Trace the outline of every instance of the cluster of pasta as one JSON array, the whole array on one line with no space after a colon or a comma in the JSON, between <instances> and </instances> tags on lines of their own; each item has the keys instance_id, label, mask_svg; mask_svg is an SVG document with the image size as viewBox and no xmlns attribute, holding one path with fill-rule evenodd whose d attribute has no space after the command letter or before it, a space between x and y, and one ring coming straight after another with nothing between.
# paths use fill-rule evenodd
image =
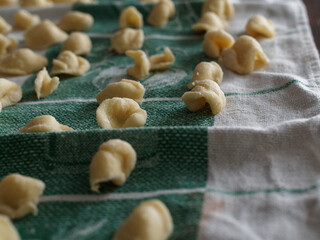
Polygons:
<instances>
[{"instance_id":1,"label":"cluster of pasta","mask_svg":"<svg viewBox=\"0 0 320 240\"><path fill-rule=\"evenodd\" d=\"M220 63L224 64L229 69L240 74L247 74L266 65L269 61L258 41L254 38L273 38L275 33L274 27L272 22L263 16L259 15L254 16L248 20L246 27L247 35L240 36L235 42L234 37L224 30L227 26L226 20L230 18L234 15L234 6L227 0L208 0L203 4L202 11L202 16L198 22L192 26L192 29L197 32L205 32L204 39L202 46L206 55L211 58L219 58Z\"/></svg>"}]
</instances>

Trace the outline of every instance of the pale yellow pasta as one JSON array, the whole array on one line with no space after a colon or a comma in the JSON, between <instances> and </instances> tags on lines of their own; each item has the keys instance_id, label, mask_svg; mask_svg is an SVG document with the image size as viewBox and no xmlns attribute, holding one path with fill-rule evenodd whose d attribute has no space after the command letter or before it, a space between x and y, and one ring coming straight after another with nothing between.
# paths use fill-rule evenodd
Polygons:
<instances>
[{"instance_id":1,"label":"pale yellow pasta","mask_svg":"<svg viewBox=\"0 0 320 240\"><path fill-rule=\"evenodd\" d=\"M221 53L220 62L225 65L229 69L240 74L248 74L268 64L269 61L263 50L258 42L253 38L249 36L240 36L236 41L232 48L226 49Z\"/></svg>"},{"instance_id":2,"label":"pale yellow pasta","mask_svg":"<svg viewBox=\"0 0 320 240\"><path fill-rule=\"evenodd\" d=\"M90 167L90 182L91 190L95 192L99 192L99 188L101 183L111 181L116 185L120 186L124 184L128 178L130 174L134 168L136 163L136 152L128 142L117 139L112 139L100 145L98 152L94 156L91 162Z\"/></svg>"},{"instance_id":3,"label":"pale yellow pasta","mask_svg":"<svg viewBox=\"0 0 320 240\"><path fill-rule=\"evenodd\" d=\"M209 31L205 34L204 39L202 46L204 51L208 57L213 58L218 58L223 50L227 48L231 48L234 43L234 38L230 34L223 30L211 30L213 31Z\"/></svg>"},{"instance_id":4,"label":"pale yellow pasta","mask_svg":"<svg viewBox=\"0 0 320 240\"><path fill-rule=\"evenodd\" d=\"M194 70L193 76L191 82L187 85L189 89L193 88L194 86L194 82L197 81L207 80L211 80L219 84L222 82L223 78L223 72L220 66L220 65L215 62L211 61L213 62L202 62L197 65Z\"/></svg>"},{"instance_id":5,"label":"pale yellow pasta","mask_svg":"<svg viewBox=\"0 0 320 240\"><path fill-rule=\"evenodd\" d=\"M0 16L0 34L5 34L9 33L12 29L11 25L8 23L7 23L5 19Z\"/></svg>"},{"instance_id":6,"label":"pale yellow pasta","mask_svg":"<svg viewBox=\"0 0 320 240\"><path fill-rule=\"evenodd\" d=\"M19 1L20 5L20 6L27 7L47 7L52 5L53 4L52 1L48 0L21 0Z\"/></svg>"},{"instance_id":7,"label":"pale yellow pasta","mask_svg":"<svg viewBox=\"0 0 320 240\"><path fill-rule=\"evenodd\" d=\"M92 15L78 11L70 11L64 16L62 18L57 24L58 27L65 31L82 31L87 29L91 27L94 21Z\"/></svg>"},{"instance_id":8,"label":"pale yellow pasta","mask_svg":"<svg viewBox=\"0 0 320 240\"><path fill-rule=\"evenodd\" d=\"M1 34L0 35L0 58L3 54L4 55L13 49L18 45L18 41L12 38L9 38Z\"/></svg>"},{"instance_id":9,"label":"pale yellow pasta","mask_svg":"<svg viewBox=\"0 0 320 240\"><path fill-rule=\"evenodd\" d=\"M57 77L50 77L45 67L37 74L34 84L34 88L38 99L47 97L48 96L54 91L56 90L59 84L59 78Z\"/></svg>"},{"instance_id":10,"label":"pale yellow pasta","mask_svg":"<svg viewBox=\"0 0 320 240\"><path fill-rule=\"evenodd\" d=\"M135 61L135 66L127 69L127 73L135 79L137 80L141 80L147 76L149 75L150 69L150 63L144 51L140 50L128 50L127 52L126 50L126 55L134 59Z\"/></svg>"},{"instance_id":11,"label":"pale yellow pasta","mask_svg":"<svg viewBox=\"0 0 320 240\"><path fill-rule=\"evenodd\" d=\"M115 234L112 240L130 240L134 239L145 240L166 240L169 238L173 231L174 226L170 212L163 202L158 200L149 200L141 203L135 208L131 214L122 224Z\"/></svg>"},{"instance_id":12,"label":"pale yellow pasta","mask_svg":"<svg viewBox=\"0 0 320 240\"><path fill-rule=\"evenodd\" d=\"M50 73L51 75L68 74L66 75L80 76L84 75L90 68L90 64L86 59L76 55L72 52L67 50L60 53L57 58L53 60L53 66Z\"/></svg>"},{"instance_id":13,"label":"pale yellow pasta","mask_svg":"<svg viewBox=\"0 0 320 240\"><path fill-rule=\"evenodd\" d=\"M174 3L170 0L161 0L157 3L156 3L147 19L148 23L154 26L159 27L163 27L167 24L168 20L174 16L175 12L175 7Z\"/></svg>"},{"instance_id":14,"label":"pale yellow pasta","mask_svg":"<svg viewBox=\"0 0 320 240\"><path fill-rule=\"evenodd\" d=\"M19 1L17 0L0 0L0 6L6 6L15 4Z\"/></svg>"},{"instance_id":15,"label":"pale yellow pasta","mask_svg":"<svg viewBox=\"0 0 320 240\"><path fill-rule=\"evenodd\" d=\"M141 48L143 44L144 40L144 32L140 29L125 28L116 32L112 37L111 40L111 45L110 50L114 50L115 51L119 54L123 54L128 50L136 50Z\"/></svg>"},{"instance_id":16,"label":"pale yellow pasta","mask_svg":"<svg viewBox=\"0 0 320 240\"><path fill-rule=\"evenodd\" d=\"M192 112L196 112L205 107L206 101L210 106L211 110L213 114L217 114L225 107L226 103L226 99L224 94L217 83L211 80L201 80L203 81L198 81L194 82L194 86L191 91L185 93L182 97L182 99L185 103L188 109Z\"/></svg>"},{"instance_id":17,"label":"pale yellow pasta","mask_svg":"<svg viewBox=\"0 0 320 240\"><path fill-rule=\"evenodd\" d=\"M133 6L129 6L123 10L122 11L119 18L119 28L133 27L136 28L142 28L143 24L143 17L141 13Z\"/></svg>"},{"instance_id":18,"label":"pale yellow pasta","mask_svg":"<svg viewBox=\"0 0 320 240\"><path fill-rule=\"evenodd\" d=\"M228 0L206 0L202 7L202 15L203 15L207 12L213 12L223 19L230 19L234 14L234 7L232 3Z\"/></svg>"},{"instance_id":19,"label":"pale yellow pasta","mask_svg":"<svg viewBox=\"0 0 320 240\"><path fill-rule=\"evenodd\" d=\"M26 125L19 130L20 133L28 133L47 132L57 132L68 131L72 131L73 129L65 125L63 125L57 122L57 121L53 116L49 115L41 115L43 116L38 116L33 119Z\"/></svg>"},{"instance_id":20,"label":"pale yellow pasta","mask_svg":"<svg viewBox=\"0 0 320 240\"><path fill-rule=\"evenodd\" d=\"M10 174L3 178L0 184L0 213L8 216L9 218L14 219L21 218L30 213L37 214L37 206L39 198L42 194L45 188L45 184L40 180L18 174Z\"/></svg>"},{"instance_id":21,"label":"pale yellow pasta","mask_svg":"<svg viewBox=\"0 0 320 240\"><path fill-rule=\"evenodd\" d=\"M0 213L0 239L3 240L20 240L20 237L17 231L14 226L11 222L9 218L5 215L1 215Z\"/></svg>"},{"instance_id":22,"label":"pale yellow pasta","mask_svg":"<svg viewBox=\"0 0 320 240\"><path fill-rule=\"evenodd\" d=\"M72 32L64 43L61 51L63 51L67 50L71 51L77 55L85 55L89 54L92 48L92 43L89 36L87 34L80 32Z\"/></svg>"},{"instance_id":23,"label":"pale yellow pasta","mask_svg":"<svg viewBox=\"0 0 320 240\"><path fill-rule=\"evenodd\" d=\"M212 12L206 12L198 21L196 24L192 25L192 30L199 33L204 32L211 30L216 30L225 29L227 26L227 24L225 20L219 17L219 16Z\"/></svg>"},{"instance_id":24,"label":"pale yellow pasta","mask_svg":"<svg viewBox=\"0 0 320 240\"><path fill-rule=\"evenodd\" d=\"M246 27L246 32L253 37L258 38L273 38L275 35L275 31L274 26L271 20L266 19L264 16L260 15L256 15L249 19L247 24Z\"/></svg>"},{"instance_id":25,"label":"pale yellow pasta","mask_svg":"<svg viewBox=\"0 0 320 240\"><path fill-rule=\"evenodd\" d=\"M112 83L107 86L100 92L96 95L97 102L100 104L106 99L109 99L114 97L127 98L133 99L135 101L140 105L142 104L142 100L145 92L145 90L144 86L140 83L136 81L125 79L123 79L119 82Z\"/></svg>"},{"instance_id":26,"label":"pale yellow pasta","mask_svg":"<svg viewBox=\"0 0 320 240\"><path fill-rule=\"evenodd\" d=\"M164 70L168 68L172 65L173 65L175 61L175 57L171 51L170 48L166 47L164 49L164 54L157 54L149 57L149 61L151 66L150 69L150 71L159 70Z\"/></svg>"},{"instance_id":27,"label":"pale yellow pasta","mask_svg":"<svg viewBox=\"0 0 320 240\"><path fill-rule=\"evenodd\" d=\"M26 48L22 48L17 50L13 52L11 52L4 56L0 61L0 71L3 73L10 75L25 75L33 73L38 71L48 64L48 62L46 58L40 55L35 53L31 50Z\"/></svg>"},{"instance_id":28,"label":"pale yellow pasta","mask_svg":"<svg viewBox=\"0 0 320 240\"><path fill-rule=\"evenodd\" d=\"M113 129L135 127L140 127L144 126L147 118L147 114L145 110L141 109L138 103L131 99L127 98L121 98L115 97L113 98L104 100L99 106L96 112L97 121L100 127L107 129Z\"/></svg>"},{"instance_id":29,"label":"pale yellow pasta","mask_svg":"<svg viewBox=\"0 0 320 240\"><path fill-rule=\"evenodd\" d=\"M0 104L2 108L4 108L13 105L17 103L21 100L22 96L22 91L21 87L14 82L3 78L0 78Z\"/></svg>"},{"instance_id":30,"label":"pale yellow pasta","mask_svg":"<svg viewBox=\"0 0 320 240\"><path fill-rule=\"evenodd\" d=\"M25 32L24 36L25 44L29 47L33 49L39 49L39 50L47 48L50 46L63 42L67 39L68 35L49 20L45 20L40 23L32 27Z\"/></svg>"},{"instance_id":31,"label":"pale yellow pasta","mask_svg":"<svg viewBox=\"0 0 320 240\"><path fill-rule=\"evenodd\" d=\"M30 28L40 23L40 18L38 15L29 13L28 11L21 9L14 14L14 27L19 29L23 29L25 30Z\"/></svg>"}]
</instances>

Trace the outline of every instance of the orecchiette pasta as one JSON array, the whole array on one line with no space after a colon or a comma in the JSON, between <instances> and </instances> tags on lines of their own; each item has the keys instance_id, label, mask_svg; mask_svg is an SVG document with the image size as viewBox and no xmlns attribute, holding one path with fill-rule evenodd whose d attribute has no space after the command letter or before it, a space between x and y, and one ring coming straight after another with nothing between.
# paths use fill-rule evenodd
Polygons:
<instances>
[{"instance_id":1,"label":"orecchiette pasta","mask_svg":"<svg viewBox=\"0 0 320 240\"><path fill-rule=\"evenodd\" d=\"M197 65L194 70L193 76L191 82L187 85L189 89L192 89L194 87L194 83L195 81L210 80L214 81L219 84L222 82L223 76L223 72L221 68L218 63L211 61L213 62L202 62Z\"/></svg>"},{"instance_id":2,"label":"orecchiette pasta","mask_svg":"<svg viewBox=\"0 0 320 240\"><path fill-rule=\"evenodd\" d=\"M11 25L6 22L5 19L0 16L0 34L5 34L9 33L12 29Z\"/></svg>"},{"instance_id":3,"label":"orecchiette pasta","mask_svg":"<svg viewBox=\"0 0 320 240\"><path fill-rule=\"evenodd\" d=\"M273 38L275 34L275 31L274 26L272 22L261 15L256 15L249 19L249 20L246 26L246 32L253 37L258 38Z\"/></svg>"},{"instance_id":4,"label":"orecchiette pasta","mask_svg":"<svg viewBox=\"0 0 320 240\"><path fill-rule=\"evenodd\" d=\"M13 224L12 224L10 220L6 215L1 215L0 213L0 234L1 240L20 240L20 237L18 233Z\"/></svg>"},{"instance_id":5,"label":"orecchiette pasta","mask_svg":"<svg viewBox=\"0 0 320 240\"><path fill-rule=\"evenodd\" d=\"M112 240L130 240L134 239L145 240L165 240L169 238L172 233L174 228L172 218L170 213L168 209L161 201L157 200L149 200L139 204L134 210L128 218L123 222L121 226L117 231Z\"/></svg>"},{"instance_id":6,"label":"orecchiette pasta","mask_svg":"<svg viewBox=\"0 0 320 240\"><path fill-rule=\"evenodd\" d=\"M196 24L192 25L192 30L196 32L205 32L209 30L214 30L225 29L227 26L227 24L225 20L219 17L219 16L212 12L206 12L198 21Z\"/></svg>"},{"instance_id":7,"label":"orecchiette pasta","mask_svg":"<svg viewBox=\"0 0 320 240\"><path fill-rule=\"evenodd\" d=\"M38 199L42 194L45 188L45 184L40 180L18 174L10 174L2 179L0 183L0 213L8 216L9 218L14 219L21 218L30 213L37 214L37 209Z\"/></svg>"},{"instance_id":8,"label":"orecchiette pasta","mask_svg":"<svg viewBox=\"0 0 320 240\"><path fill-rule=\"evenodd\" d=\"M211 80L201 80L203 81L198 81L194 82L194 86L191 91L185 93L182 97L182 99L185 103L190 111L193 112L200 111L198 110L202 109L205 105L207 101L210 106L211 110L213 114L217 114L225 107L226 103L226 99L224 94L217 83Z\"/></svg>"},{"instance_id":9,"label":"orecchiette pasta","mask_svg":"<svg viewBox=\"0 0 320 240\"><path fill-rule=\"evenodd\" d=\"M119 139L113 139L104 143L100 146L98 151L93 158L90 165L90 183L92 191L99 192L100 183L105 182L112 181L116 185L120 186L124 184L135 166L136 162L136 152L128 142L123 141Z\"/></svg>"},{"instance_id":10,"label":"orecchiette pasta","mask_svg":"<svg viewBox=\"0 0 320 240\"><path fill-rule=\"evenodd\" d=\"M144 38L144 34L142 30L140 29L137 30L129 28L125 28L125 29L117 31L112 37L111 40L111 45L110 50L114 50L115 51L119 54L123 54L128 50L136 50L141 48L143 44Z\"/></svg>"},{"instance_id":11,"label":"orecchiette pasta","mask_svg":"<svg viewBox=\"0 0 320 240\"><path fill-rule=\"evenodd\" d=\"M22 133L28 133L47 132L55 132L68 131L72 131L73 129L65 125L59 124L55 118L53 116L49 115L41 115L43 116L38 116L33 119L25 126L21 128L20 128L19 132Z\"/></svg>"},{"instance_id":12,"label":"orecchiette pasta","mask_svg":"<svg viewBox=\"0 0 320 240\"><path fill-rule=\"evenodd\" d=\"M27 7L44 7L51 6L53 4L52 1L48 0L20 0L20 6Z\"/></svg>"},{"instance_id":13,"label":"orecchiette pasta","mask_svg":"<svg viewBox=\"0 0 320 240\"><path fill-rule=\"evenodd\" d=\"M133 6L129 6L122 11L119 18L119 28L133 27L137 28L141 28L143 25L143 18L141 13Z\"/></svg>"},{"instance_id":14,"label":"orecchiette pasta","mask_svg":"<svg viewBox=\"0 0 320 240\"><path fill-rule=\"evenodd\" d=\"M145 90L144 86L140 83L136 81L124 79L123 79L119 82L117 82L109 84L109 85L96 95L96 99L100 105L105 99L109 99L114 97L127 98L133 99L135 101L140 105L141 105Z\"/></svg>"},{"instance_id":15,"label":"orecchiette pasta","mask_svg":"<svg viewBox=\"0 0 320 240\"><path fill-rule=\"evenodd\" d=\"M51 75L68 74L66 75L80 76L84 75L90 68L90 63L84 58L80 57L76 55L72 52L67 50L60 53L57 58L53 60L53 66L50 73Z\"/></svg>"},{"instance_id":16,"label":"orecchiette pasta","mask_svg":"<svg viewBox=\"0 0 320 240\"><path fill-rule=\"evenodd\" d=\"M100 127L108 129L126 128L133 127L142 127L145 123L147 118L147 114L145 110L141 109L138 103L131 99L127 98L121 98L115 97L113 98L104 100L99 106L96 112L97 121Z\"/></svg>"},{"instance_id":17,"label":"orecchiette pasta","mask_svg":"<svg viewBox=\"0 0 320 240\"><path fill-rule=\"evenodd\" d=\"M174 16L175 12L175 7L174 3L170 0L160 0L153 8L147 20L149 24L150 24L157 27L163 27L167 24L168 20Z\"/></svg>"},{"instance_id":18,"label":"orecchiette pasta","mask_svg":"<svg viewBox=\"0 0 320 240\"><path fill-rule=\"evenodd\" d=\"M144 51L140 50L128 50L127 52L126 50L126 55L134 59L135 61L135 66L127 69L127 73L135 79L138 80L140 80L144 78L149 75L150 67L150 63Z\"/></svg>"},{"instance_id":19,"label":"orecchiette pasta","mask_svg":"<svg viewBox=\"0 0 320 240\"><path fill-rule=\"evenodd\" d=\"M18 44L17 40L16 40L12 38L8 38L1 34L0 35L0 57L15 48Z\"/></svg>"},{"instance_id":20,"label":"orecchiette pasta","mask_svg":"<svg viewBox=\"0 0 320 240\"><path fill-rule=\"evenodd\" d=\"M223 19L230 19L234 14L234 8L232 2L231 4L229 0L206 0L202 7L202 15L203 15L207 12L213 12Z\"/></svg>"},{"instance_id":21,"label":"orecchiette pasta","mask_svg":"<svg viewBox=\"0 0 320 240\"><path fill-rule=\"evenodd\" d=\"M40 18L38 15L32 14L25 10L21 9L14 14L14 27L19 29L23 29L25 30L30 28L40 23Z\"/></svg>"},{"instance_id":22,"label":"orecchiette pasta","mask_svg":"<svg viewBox=\"0 0 320 240\"><path fill-rule=\"evenodd\" d=\"M35 53L29 49L25 48L22 48L8 54L3 57L0 61L0 71L6 74L13 75L25 75L33 73L40 70L41 69L45 66L46 66L48 62L46 58L40 55Z\"/></svg>"},{"instance_id":23,"label":"orecchiette pasta","mask_svg":"<svg viewBox=\"0 0 320 240\"><path fill-rule=\"evenodd\" d=\"M205 34L204 39L202 46L204 51L208 57L212 58L216 58L220 56L221 53L224 49L232 47L234 43L234 39L230 34L223 30L212 30L214 31L209 31Z\"/></svg>"},{"instance_id":24,"label":"orecchiette pasta","mask_svg":"<svg viewBox=\"0 0 320 240\"><path fill-rule=\"evenodd\" d=\"M175 62L175 58L173 54L170 49L171 48L165 47L164 50L164 54L157 54L150 57L149 58L150 66L151 64L150 71L159 70L164 70L168 68Z\"/></svg>"},{"instance_id":25,"label":"orecchiette pasta","mask_svg":"<svg viewBox=\"0 0 320 240\"><path fill-rule=\"evenodd\" d=\"M27 30L25 34L24 35L24 39L27 46L33 49L43 49L47 48L52 45L63 42L67 39L68 35L60 29L54 24L49 20L44 20L44 21L38 24Z\"/></svg>"},{"instance_id":26,"label":"orecchiette pasta","mask_svg":"<svg viewBox=\"0 0 320 240\"><path fill-rule=\"evenodd\" d=\"M67 31L82 31L87 29L91 27L94 21L93 17L90 14L81 12L79 11L69 11L57 24L57 26L61 28L62 30Z\"/></svg>"},{"instance_id":27,"label":"orecchiette pasta","mask_svg":"<svg viewBox=\"0 0 320 240\"><path fill-rule=\"evenodd\" d=\"M22 91L21 87L14 82L6 79L0 78L0 104L2 108L4 108L13 105L17 103L21 100L22 96Z\"/></svg>"},{"instance_id":28,"label":"orecchiette pasta","mask_svg":"<svg viewBox=\"0 0 320 240\"><path fill-rule=\"evenodd\" d=\"M6 6L15 4L19 1L17 0L0 0L0 6Z\"/></svg>"},{"instance_id":29,"label":"orecchiette pasta","mask_svg":"<svg viewBox=\"0 0 320 240\"><path fill-rule=\"evenodd\" d=\"M268 64L268 59L260 45L255 39L249 36L240 36L236 41L232 48L226 49L221 53L220 62L224 64L229 69L240 74L248 74L259 68L260 68Z\"/></svg>"},{"instance_id":30,"label":"orecchiette pasta","mask_svg":"<svg viewBox=\"0 0 320 240\"><path fill-rule=\"evenodd\" d=\"M57 77L50 77L45 67L37 74L37 76L34 83L34 88L38 99L47 97L48 96L54 91L56 90L59 84L59 78Z\"/></svg>"},{"instance_id":31,"label":"orecchiette pasta","mask_svg":"<svg viewBox=\"0 0 320 240\"><path fill-rule=\"evenodd\" d=\"M92 43L88 35L84 33L80 32L72 32L64 43L61 51L63 51L67 50L71 51L77 55L85 55L89 54L92 48Z\"/></svg>"}]
</instances>

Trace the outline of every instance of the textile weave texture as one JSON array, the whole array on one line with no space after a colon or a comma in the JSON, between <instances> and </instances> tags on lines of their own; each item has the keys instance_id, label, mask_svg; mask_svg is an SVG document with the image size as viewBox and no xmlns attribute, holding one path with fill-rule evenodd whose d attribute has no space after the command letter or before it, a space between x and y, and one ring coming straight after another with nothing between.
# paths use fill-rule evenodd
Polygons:
<instances>
[{"instance_id":1,"label":"textile weave texture","mask_svg":"<svg viewBox=\"0 0 320 240\"><path fill-rule=\"evenodd\" d=\"M57 22L70 8L93 14L95 24L87 31L93 43L92 52L86 57L92 65L90 69L83 77L64 78L56 91L45 99L37 100L34 90L35 74L24 77L5 77L15 81L23 87L23 99L19 104L3 109L0 115L0 178L10 173L17 173L41 179L47 186L38 206L39 213L13 222L23 239L111 239L118 227L139 203L148 199L158 199L164 202L172 214L174 225L174 231L170 239L185 239L258 240L263 239L318 240L320 236L320 72L319 57L313 41L304 5L300 0L235 0L235 17L228 21L228 31L236 38L244 34L246 22L252 15L261 14L272 20L276 28L276 38L258 40L270 60L269 65L249 75L238 75L223 67L224 78L220 88L226 93L227 107L217 116L211 114L209 107L195 113L190 113L181 99L192 77L194 67L201 61L211 61L202 50L202 36L193 33L190 26L199 19L203 1L175 1L176 13L165 28L155 28L147 24L146 19L153 6L135 1L101 1L95 5L61 5L51 8L32 8L28 10ZM125 70L134 64L133 60L126 56L109 51L111 35L118 29L118 16L127 5L134 5L143 15L145 40L142 48L148 56L163 52L164 47L169 46L176 58L175 64L165 71L152 73L141 82L147 90L141 107L147 111L148 117L145 127L114 130L101 129L97 124L95 114L98 104L95 99L96 94L109 84L128 77ZM120 188L110 184L104 185L100 194L91 193L89 183L89 165L100 144L116 137L131 143L137 153L137 164L127 182ZM59 133L18 134L18 130L36 116L51 114L62 124L72 127L76 131ZM57 57L61 44L40 52L48 58L50 70L53 57ZM16 7L0 8L0 15L12 22ZM23 41L23 33L14 31L11 35Z\"/></svg>"}]
</instances>

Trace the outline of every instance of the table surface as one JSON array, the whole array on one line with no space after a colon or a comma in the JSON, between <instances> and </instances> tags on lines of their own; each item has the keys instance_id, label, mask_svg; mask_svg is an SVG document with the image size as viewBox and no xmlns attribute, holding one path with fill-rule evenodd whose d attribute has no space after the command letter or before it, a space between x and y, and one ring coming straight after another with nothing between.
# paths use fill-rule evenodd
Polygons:
<instances>
[{"instance_id":1,"label":"table surface","mask_svg":"<svg viewBox=\"0 0 320 240\"><path fill-rule=\"evenodd\" d=\"M317 49L320 50L320 8L320 1L318 0L303 0L307 8L309 19L310 24L313 34L314 40L317 46Z\"/></svg>"}]
</instances>

